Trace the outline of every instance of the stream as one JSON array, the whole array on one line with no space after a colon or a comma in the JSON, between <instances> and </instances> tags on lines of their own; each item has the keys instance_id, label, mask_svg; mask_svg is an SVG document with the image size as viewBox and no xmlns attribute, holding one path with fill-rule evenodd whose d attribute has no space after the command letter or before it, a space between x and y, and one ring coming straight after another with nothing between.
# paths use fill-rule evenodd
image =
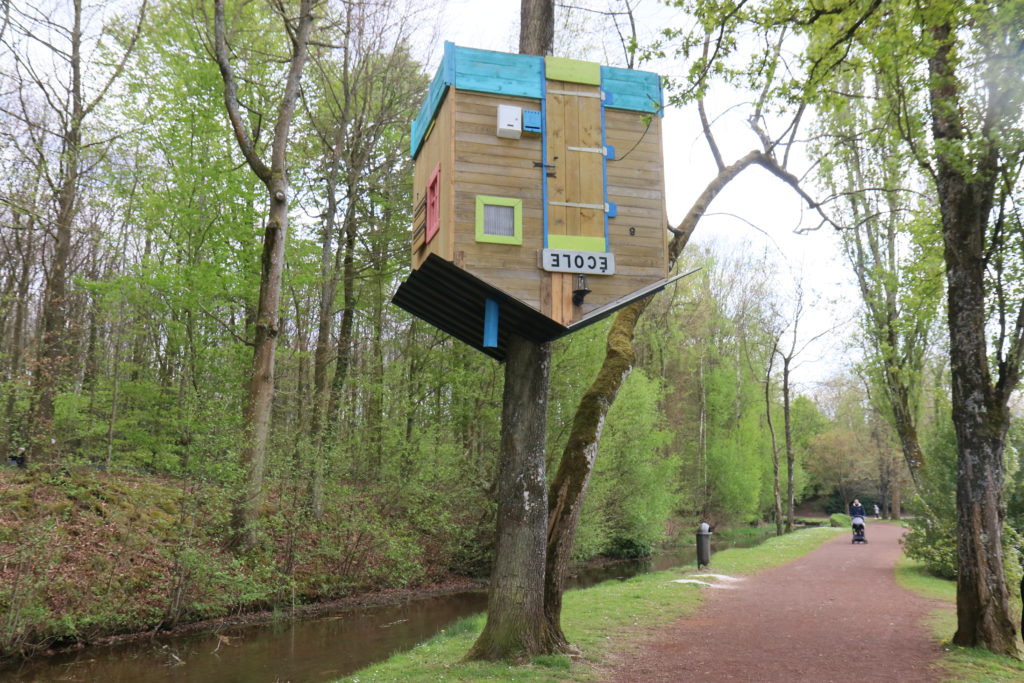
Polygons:
<instances>
[{"instance_id":1,"label":"stream","mask_svg":"<svg viewBox=\"0 0 1024 683\"><path fill-rule=\"evenodd\" d=\"M486 591L478 590L437 596L415 597L399 603L352 608L304 620L289 620L223 628L217 631L173 636L160 636L34 658L12 668L0 669L0 680L21 682L98 681L105 683L173 682L178 683L236 683L263 682L318 683L337 679L426 640L459 618L486 611ZM663 570L695 563L695 548L688 547L636 561L622 561L595 567L581 567L568 588L584 588L610 579L624 579L646 572ZM713 544L714 551L738 544Z\"/></svg>"}]
</instances>

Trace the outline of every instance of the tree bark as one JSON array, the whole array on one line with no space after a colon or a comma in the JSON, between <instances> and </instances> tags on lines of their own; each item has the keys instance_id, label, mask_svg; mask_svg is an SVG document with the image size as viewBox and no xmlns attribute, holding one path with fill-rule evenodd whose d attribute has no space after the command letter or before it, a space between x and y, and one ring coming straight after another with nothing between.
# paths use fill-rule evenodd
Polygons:
<instances>
[{"instance_id":1,"label":"tree bark","mask_svg":"<svg viewBox=\"0 0 1024 683\"><path fill-rule=\"evenodd\" d=\"M960 97L954 50L957 34L948 23L931 26L931 36L938 48L929 60L932 130L936 143L936 184L939 195L946 273L952 388L952 416L958 443L957 492L957 630L952 641L961 646L982 646L998 654L1019 655L1015 626L1010 611L1010 592L1005 578L1002 533L1004 513L1002 459L1010 417L1008 400L1020 377L1019 347L1001 361L998 382L992 383L986 337L987 308L985 295L986 235L998 180L998 146L993 139L981 141L975 169L965 169L965 135L960 113ZM1014 337L1019 345L1021 321L1018 317Z\"/></svg>"},{"instance_id":2,"label":"tree bark","mask_svg":"<svg viewBox=\"0 0 1024 683\"><path fill-rule=\"evenodd\" d=\"M605 360L595 380L582 398L574 416L571 432L550 490L547 530L546 572L544 586L544 615L552 638L562 649L568 645L560 624L560 618L565 581L571 566L572 550L584 498L591 474L606 416L619 390L631 371L636 356L632 342L637 319L651 302L649 297L628 305L616 317L608 335Z\"/></svg>"},{"instance_id":3,"label":"tree bark","mask_svg":"<svg viewBox=\"0 0 1024 683\"><path fill-rule=\"evenodd\" d=\"M551 54L553 48L554 26L554 0L521 0L519 54L538 55L542 56Z\"/></svg>"},{"instance_id":4,"label":"tree bark","mask_svg":"<svg viewBox=\"0 0 1024 683\"><path fill-rule=\"evenodd\" d=\"M545 584L545 617L550 632L556 640L563 641L564 637L560 622L565 573L571 562L572 547L586 490L591 476L605 418L619 390L632 368L633 358L632 340L637 322L650 301L649 297L623 308L616 316L610 332L604 361L595 380L577 408L558 471L550 487L547 553ZM669 245L669 270L673 268L704 212L716 196L744 169L755 164L763 166L777 175L781 171L771 158L755 149L729 166L723 166L695 202L679 227L670 229L674 236Z\"/></svg>"},{"instance_id":5,"label":"tree bark","mask_svg":"<svg viewBox=\"0 0 1024 683\"><path fill-rule=\"evenodd\" d=\"M780 484L780 469L779 452L776 433L771 414L771 380L773 363L778 347L777 338L769 355L768 366L765 376L765 409L766 423L770 433L773 476L773 510L777 536L781 536L783 532L783 521Z\"/></svg>"},{"instance_id":6,"label":"tree bark","mask_svg":"<svg viewBox=\"0 0 1024 683\"><path fill-rule=\"evenodd\" d=\"M795 520L795 455L792 436L792 425L790 405L790 366L792 355L783 357L783 396L784 426L787 468L787 499L786 532L793 532Z\"/></svg>"},{"instance_id":7,"label":"tree bark","mask_svg":"<svg viewBox=\"0 0 1024 683\"><path fill-rule=\"evenodd\" d=\"M225 87L224 96L229 119L241 152L254 174L264 183L269 195L269 211L264 233L261 260L261 277L254 332L254 352L243 417L245 443L239 459L245 473L245 487L233 510L232 524L236 543L245 549L256 544L256 526L263 495L263 482L274 392L274 373L276 341L279 330L279 309L284 258L284 249L288 226L287 144L314 19L312 12L313 0L302 0L294 32L291 36L292 52L288 74L278 107L271 147L271 162L269 167L260 159L246 126L237 97L237 82L230 62L223 0L215 0L215 54Z\"/></svg>"},{"instance_id":8,"label":"tree bark","mask_svg":"<svg viewBox=\"0 0 1024 683\"><path fill-rule=\"evenodd\" d=\"M60 380L64 373L65 351L65 327L67 320L67 270L70 262L72 225L76 209L81 155L81 129L84 116L81 63L81 38L82 2L77 0L73 4L73 24L70 31L71 108L62 137L62 176L58 193L57 212L53 234L53 257L47 277L43 299L41 353L33 373L34 390L31 426L33 433L28 460L53 458L56 453L52 427L54 412L53 402Z\"/></svg>"},{"instance_id":9,"label":"tree bark","mask_svg":"<svg viewBox=\"0 0 1024 683\"><path fill-rule=\"evenodd\" d=\"M547 518L545 463L546 397L550 372L550 348L549 344L537 345L514 334L510 338L505 370L499 470L497 486L497 540L495 561L490 580L486 626L467 656L468 659L519 659L552 651L558 643L552 640L544 618L545 534Z\"/></svg>"}]
</instances>

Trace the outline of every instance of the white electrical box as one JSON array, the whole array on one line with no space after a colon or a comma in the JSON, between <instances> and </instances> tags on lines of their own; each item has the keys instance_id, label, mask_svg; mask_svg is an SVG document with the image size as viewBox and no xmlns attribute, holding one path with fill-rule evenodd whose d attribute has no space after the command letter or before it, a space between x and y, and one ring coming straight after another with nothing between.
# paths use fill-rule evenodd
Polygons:
<instances>
[{"instance_id":1,"label":"white electrical box","mask_svg":"<svg viewBox=\"0 0 1024 683\"><path fill-rule=\"evenodd\" d=\"M517 106L498 104L497 121L497 136L503 138L520 139L522 132L522 108Z\"/></svg>"}]
</instances>

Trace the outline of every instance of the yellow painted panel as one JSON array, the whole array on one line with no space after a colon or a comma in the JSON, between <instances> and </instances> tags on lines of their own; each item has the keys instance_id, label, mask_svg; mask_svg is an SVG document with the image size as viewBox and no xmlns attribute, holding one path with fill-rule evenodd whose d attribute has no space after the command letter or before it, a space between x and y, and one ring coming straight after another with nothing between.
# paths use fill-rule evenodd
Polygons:
<instances>
[{"instance_id":1,"label":"yellow painted panel","mask_svg":"<svg viewBox=\"0 0 1024 683\"><path fill-rule=\"evenodd\" d=\"M601 252L605 252L605 241L603 235L599 237L572 235L555 235L549 233L548 240L548 247L552 249L563 249L579 251Z\"/></svg>"},{"instance_id":2,"label":"yellow painted panel","mask_svg":"<svg viewBox=\"0 0 1024 683\"><path fill-rule=\"evenodd\" d=\"M601 81L600 65L596 63L551 56L546 56L545 61L546 79L555 80L599 86Z\"/></svg>"}]
</instances>

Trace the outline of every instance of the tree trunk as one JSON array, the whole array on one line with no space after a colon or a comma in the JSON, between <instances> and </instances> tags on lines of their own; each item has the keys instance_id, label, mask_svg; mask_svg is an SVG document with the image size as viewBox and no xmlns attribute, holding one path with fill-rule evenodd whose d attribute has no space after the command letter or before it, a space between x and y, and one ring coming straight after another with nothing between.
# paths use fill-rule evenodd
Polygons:
<instances>
[{"instance_id":1,"label":"tree trunk","mask_svg":"<svg viewBox=\"0 0 1024 683\"><path fill-rule=\"evenodd\" d=\"M215 23L215 54L224 84L225 107L240 150L250 168L268 189L269 211L264 234L261 261L261 279L254 331L254 351L246 403L243 414L244 445L239 458L246 477L244 490L235 503L232 518L235 543L245 549L256 544L256 527L263 496L263 482L274 392L274 373L276 341L279 330L279 309L284 258L284 249L288 226L287 152L289 133L299 92L300 81L307 56L307 47L314 20L312 9L315 0L302 0L297 19L281 16L283 21L295 24L289 29L292 51L287 77L278 107L270 152L271 160L269 167L261 160L249 132L237 98L238 86L230 60L223 0L216 0L214 5Z\"/></svg>"},{"instance_id":2,"label":"tree trunk","mask_svg":"<svg viewBox=\"0 0 1024 683\"><path fill-rule=\"evenodd\" d=\"M792 425L790 403L790 384L789 380L791 356L783 357L783 399L784 421L787 468L787 501L786 532L793 532L795 520L795 455L792 436Z\"/></svg>"},{"instance_id":3,"label":"tree trunk","mask_svg":"<svg viewBox=\"0 0 1024 683\"><path fill-rule=\"evenodd\" d=\"M565 639L551 631L545 618L545 549L547 516L546 463L546 427L551 347L548 343L536 345L512 333L506 358L498 484L497 541L489 591L487 624L466 658L473 659L515 659L556 651ZM553 45L554 0L521 0L520 54L550 55Z\"/></svg>"},{"instance_id":4,"label":"tree trunk","mask_svg":"<svg viewBox=\"0 0 1024 683\"><path fill-rule=\"evenodd\" d=\"M467 656L468 659L517 659L550 652L557 643L553 642L544 618L545 534L547 515L545 470L546 400L550 369L550 344L537 345L513 334L510 338L505 370L497 502L498 531L495 559L490 581L486 626Z\"/></svg>"},{"instance_id":5,"label":"tree trunk","mask_svg":"<svg viewBox=\"0 0 1024 683\"><path fill-rule=\"evenodd\" d=\"M323 507L323 481L325 466L325 428L329 393L327 383L328 369L330 362L330 339L339 274L341 249L334 249L337 209L337 198L336 194L338 166L335 144L328 162L325 197L327 201L327 208L324 214L324 232L322 237L320 271L320 296L318 304L317 331L314 354L313 411L310 428L314 456L310 486L310 505L314 518L321 518Z\"/></svg>"},{"instance_id":6,"label":"tree trunk","mask_svg":"<svg viewBox=\"0 0 1024 683\"><path fill-rule=\"evenodd\" d=\"M60 380L64 373L67 313L67 270L70 263L72 224L77 206L77 196L80 168L81 140L81 127L84 114L82 91L81 52L81 34L82 2L77 0L73 4L73 26L70 32L71 50L70 58L71 76L71 111L62 137L63 147L63 170L58 193L58 208L53 235L53 256L48 275L43 299L41 353L33 374L34 384L31 426L33 434L29 459L45 459L54 457L57 450L53 435L54 399Z\"/></svg>"},{"instance_id":7,"label":"tree trunk","mask_svg":"<svg viewBox=\"0 0 1024 683\"><path fill-rule=\"evenodd\" d=\"M950 25L931 26L931 36L938 48L929 61L932 129L937 151L936 180L940 203L946 275L952 387L952 415L958 443L957 493L957 629L952 642L964 646L982 646L998 654L1019 655L1016 631L1010 612L1010 593L1004 573L1002 529L1004 515L1002 459L1010 417L1007 403L1019 379L1020 359L1012 356L1000 365L999 383L992 385L986 335L987 307L985 294L986 234L997 181L998 151L993 140L983 141L976 157L978 166L966 174L963 159L957 152L965 148L963 124L959 111L959 85L955 69L954 43L957 39Z\"/></svg>"},{"instance_id":8,"label":"tree trunk","mask_svg":"<svg viewBox=\"0 0 1024 683\"><path fill-rule=\"evenodd\" d=\"M773 474L773 499L774 505L773 510L777 536L781 536L783 532L782 507L780 485L780 469L779 452L775 428L771 416L771 378L773 362L778 346L776 341L769 355L768 366L765 381L765 412L767 425L770 433Z\"/></svg>"},{"instance_id":9,"label":"tree trunk","mask_svg":"<svg viewBox=\"0 0 1024 683\"><path fill-rule=\"evenodd\" d=\"M616 317L608 335L605 360L596 378L582 398L575 414L570 437L564 449L559 467L550 489L547 534L546 572L544 586L544 612L552 638L562 649L568 645L561 627L560 618L565 581L571 564L572 550L584 497L597 452L606 415L623 383L630 373L635 357L632 341L637 320L650 302L649 297L626 306Z\"/></svg>"},{"instance_id":10,"label":"tree trunk","mask_svg":"<svg viewBox=\"0 0 1024 683\"><path fill-rule=\"evenodd\" d=\"M279 330L279 308L284 256L284 246L288 223L287 200L276 199L275 195L287 197L287 183L282 174L272 186L270 214L263 241L262 272L254 340L254 352L243 418L246 442L240 461L245 471L245 491L235 511L233 528L241 535L239 539L244 547L252 547L256 542L255 526L263 496L263 483L274 393L274 379L276 340Z\"/></svg>"},{"instance_id":11,"label":"tree trunk","mask_svg":"<svg viewBox=\"0 0 1024 683\"><path fill-rule=\"evenodd\" d=\"M595 380L577 408L558 472L550 490L547 550L548 555L546 563L550 573L545 579L545 616L550 632L556 640L564 640L560 619L565 570L570 564L575 533L601 435L601 427L619 389L631 370L633 359L632 340L636 324L651 299L647 298L623 308L617 315L610 331L605 359ZM730 166L723 167L696 201L679 227L673 230L674 236L669 245L669 266L671 270L708 206L721 190L744 169L753 164L771 164L762 152L752 151Z\"/></svg>"}]
</instances>

